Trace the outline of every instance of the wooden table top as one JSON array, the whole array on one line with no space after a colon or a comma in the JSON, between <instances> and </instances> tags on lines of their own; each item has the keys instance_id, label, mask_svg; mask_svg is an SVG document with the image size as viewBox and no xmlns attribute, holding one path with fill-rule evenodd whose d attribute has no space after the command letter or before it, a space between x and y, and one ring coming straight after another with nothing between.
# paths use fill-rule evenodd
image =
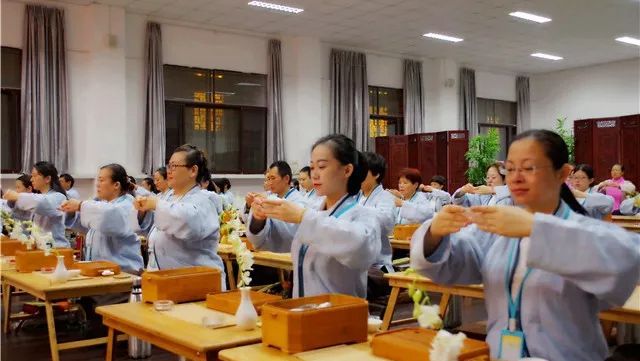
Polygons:
<instances>
[{"instance_id":1,"label":"wooden table top","mask_svg":"<svg viewBox=\"0 0 640 361\"><path fill-rule=\"evenodd\" d=\"M390 243L393 249L398 249L410 250L410 240L402 240L390 239Z\"/></svg>"},{"instance_id":2,"label":"wooden table top","mask_svg":"<svg viewBox=\"0 0 640 361\"><path fill-rule=\"evenodd\" d=\"M14 270L16 269L15 260L15 256L0 256L0 271Z\"/></svg>"},{"instance_id":3,"label":"wooden table top","mask_svg":"<svg viewBox=\"0 0 640 361\"><path fill-rule=\"evenodd\" d=\"M130 292L132 285L132 275L123 272L115 276L86 278L82 279L68 281L64 283L52 284L48 278L36 272L26 273L21 273L14 270L2 270L2 279L11 285L43 300L53 300L67 298L97 295L113 293Z\"/></svg>"},{"instance_id":4,"label":"wooden table top","mask_svg":"<svg viewBox=\"0 0 640 361\"><path fill-rule=\"evenodd\" d=\"M220 351L219 356L220 360L227 361L242 361L246 360L259 361L269 361L273 360L292 361L350 361L354 360L363 361L382 361L387 359L380 358L373 355L368 342L350 345L342 345L315 350L297 354L288 354L283 352L278 349L260 344L256 344Z\"/></svg>"},{"instance_id":5,"label":"wooden table top","mask_svg":"<svg viewBox=\"0 0 640 361\"><path fill-rule=\"evenodd\" d=\"M257 251L253 253L254 263L257 265L272 267L292 271L293 269L293 265L292 258L290 253L279 253L264 251Z\"/></svg>"},{"instance_id":6,"label":"wooden table top","mask_svg":"<svg viewBox=\"0 0 640 361\"><path fill-rule=\"evenodd\" d=\"M389 279L390 286L406 288L415 281L417 285L426 287L428 291L440 293L448 293L461 296L477 298L484 298L483 285L441 285L436 283L429 278L418 275L407 275L399 272L384 275L385 278ZM601 312L600 317L602 319L623 322L640 323L640 285L638 285L626 303L621 307Z\"/></svg>"},{"instance_id":7,"label":"wooden table top","mask_svg":"<svg viewBox=\"0 0 640 361\"><path fill-rule=\"evenodd\" d=\"M96 307L96 312L103 316L104 324L127 334L141 338L153 344L179 354L186 355L180 352L180 347L196 353L206 353L223 349L261 342L261 329L259 328L249 331L242 330L235 326L214 329L210 329L197 324L181 320L164 314L155 310L152 304L144 303L126 303L114 305Z\"/></svg>"}]
</instances>

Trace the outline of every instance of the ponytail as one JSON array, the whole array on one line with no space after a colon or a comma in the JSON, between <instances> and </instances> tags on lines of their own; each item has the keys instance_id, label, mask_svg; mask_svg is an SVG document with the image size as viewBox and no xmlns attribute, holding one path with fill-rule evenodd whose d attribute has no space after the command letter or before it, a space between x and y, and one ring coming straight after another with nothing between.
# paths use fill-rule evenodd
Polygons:
<instances>
[{"instance_id":1,"label":"ponytail","mask_svg":"<svg viewBox=\"0 0 640 361\"><path fill-rule=\"evenodd\" d=\"M44 177L50 177L51 181L50 186L51 190L58 192L62 194L68 199L66 192L60 183L58 174L57 170L53 164L45 161L41 161L34 164L33 168Z\"/></svg>"},{"instance_id":2,"label":"ponytail","mask_svg":"<svg viewBox=\"0 0 640 361\"><path fill-rule=\"evenodd\" d=\"M100 169L109 169L111 172L111 182L117 182L121 185L120 195L129 194L135 198L134 190L135 188L135 183L130 182L132 177L128 176L124 167L119 164L113 163L101 167Z\"/></svg>"},{"instance_id":3,"label":"ponytail","mask_svg":"<svg viewBox=\"0 0 640 361\"><path fill-rule=\"evenodd\" d=\"M584 208L576 199L573 193L570 189L567 184L563 183L560 190L560 196L561 200L565 202L573 211L582 215L588 215L587 211Z\"/></svg>"}]
</instances>

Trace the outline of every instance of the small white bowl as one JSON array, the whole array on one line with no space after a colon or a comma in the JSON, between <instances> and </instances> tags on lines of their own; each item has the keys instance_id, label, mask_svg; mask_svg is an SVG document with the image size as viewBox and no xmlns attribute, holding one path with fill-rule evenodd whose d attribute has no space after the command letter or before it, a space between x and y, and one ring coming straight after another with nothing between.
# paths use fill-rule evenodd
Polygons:
<instances>
[{"instance_id":1,"label":"small white bowl","mask_svg":"<svg viewBox=\"0 0 640 361\"><path fill-rule=\"evenodd\" d=\"M154 308L157 311L168 311L172 309L174 304L174 302L170 300L158 300L153 302Z\"/></svg>"},{"instance_id":2,"label":"small white bowl","mask_svg":"<svg viewBox=\"0 0 640 361\"><path fill-rule=\"evenodd\" d=\"M379 331L383 321L378 318L368 318L368 332L371 333L375 333Z\"/></svg>"}]
</instances>

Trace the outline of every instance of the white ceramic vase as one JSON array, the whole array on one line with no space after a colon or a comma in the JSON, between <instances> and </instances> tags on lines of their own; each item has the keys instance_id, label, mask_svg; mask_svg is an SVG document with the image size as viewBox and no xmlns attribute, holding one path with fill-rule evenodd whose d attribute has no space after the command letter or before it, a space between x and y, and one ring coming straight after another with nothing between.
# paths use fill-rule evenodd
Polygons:
<instances>
[{"instance_id":1,"label":"white ceramic vase","mask_svg":"<svg viewBox=\"0 0 640 361\"><path fill-rule=\"evenodd\" d=\"M69 276L68 272L64 263L64 256L57 256L57 265L54 271L51 276L51 279L52 283L63 283L67 281L69 277Z\"/></svg>"},{"instance_id":2,"label":"white ceramic vase","mask_svg":"<svg viewBox=\"0 0 640 361\"><path fill-rule=\"evenodd\" d=\"M257 323L258 317L256 310L251 300L251 287L240 287L239 290L241 294L241 300L238 308L235 315L236 319L236 323L239 328L243 330L251 330L255 328Z\"/></svg>"}]
</instances>

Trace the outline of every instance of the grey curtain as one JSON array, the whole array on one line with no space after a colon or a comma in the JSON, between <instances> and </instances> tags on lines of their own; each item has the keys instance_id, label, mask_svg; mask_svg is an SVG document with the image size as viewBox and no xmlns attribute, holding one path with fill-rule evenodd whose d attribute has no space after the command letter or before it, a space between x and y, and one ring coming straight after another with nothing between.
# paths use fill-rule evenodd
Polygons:
<instances>
[{"instance_id":1,"label":"grey curtain","mask_svg":"<svg viewBox=\"0 0 640 361\"><path fill-rule=\"evenodd\" d=\"M269 64L267 84L268 109L267 128L267 166L273 162L279 160L284 160L285 156L283 136L282 91L281 41L275 39L269 40L268 54Z\"/></svg>"},{"instance_id":2,"label":"grey curtain","mask_svg":"<svg viewBox=\"0 0 640 361\"><path fill-rule=\"evenodd\" d=\"M69 124L64 19L63 9L52 8L36 5L26 5L24 23L21 104L22 152L22 170L28 173L36 161L51 161L61 173L69 170Z\"/></svg>"},{"instance_id":3,"label":"grey curtain","mask_svg":"<svg viewBox=\"0 0 640 361\"><path fill-rule=\"evenodd\" d=\"M529 78L520 76L516 78L517 113L517 121L518 133L529 129L531 125L530 122L530 101Z\"/></svg>"},{"instance_id":4,"label":"grey curtain","mask_svg":"<svg viewBox=\"0 0 640 361\"><path fill-rule=\"evenodd\" d=\"M160 24L148 22L146 32L145 63L146 97L145 110L145 142L143 166L142 171L147 174L152 174L155 169L165 165L166 143L164 92L162 49L162 37Z\"/></svg>"},{"instance_id":5,"label":"grey curtain","mask_svg":"<svg viewBox=\"0 0 640 361\"><path fill-rule=\"evenodd\" d=\"M475 80L475 72L473 69L461 68L460 72L459 87L459 113L460 119L459 123L460 129L464 129L469 131L469 136L472 137L478 134L477 109L476 89Z\"/></svg>"},{"instance_id":6,"label":"grey curtain","mask_svg":"<svg viewBox=\"0 0 640 361\"><path fill-rule=\"evenodd\" d=\"M423 101L422 62L404 59L404 89L403 93L404 101L405 127L404 125L405 134L421 133L423 129L424 106Z\"/></svg>"},{"instance_id":7,"label":"grey curtain","mask_svg":"<svg viewBox=\"0 0 640 361\"><path fill-rule=\"evenodd\" d=\"M358 149L364 152L372 148L373 140L369 138L369 105L366 60L365 54L342 50L332 49L331 54L331 101L330 106L331 132L343 134L353 139Z\"/></svg>"}]
</instances>

